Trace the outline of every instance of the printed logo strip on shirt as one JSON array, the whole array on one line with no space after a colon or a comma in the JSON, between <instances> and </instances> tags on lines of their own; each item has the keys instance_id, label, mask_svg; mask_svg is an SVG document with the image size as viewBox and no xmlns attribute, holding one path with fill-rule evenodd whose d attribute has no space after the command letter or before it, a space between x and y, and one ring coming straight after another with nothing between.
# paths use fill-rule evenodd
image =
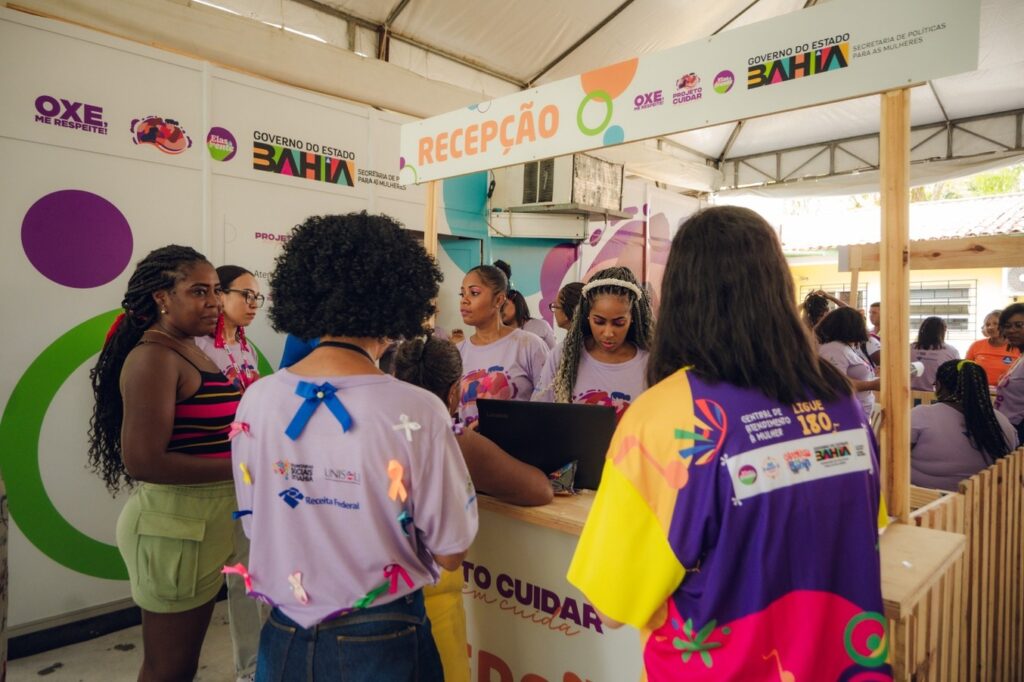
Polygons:
<instances>
[{"instance_id":1,"label":"printed logo strip on shirt","mask_svg":"<svg viewBox=\"0 0 1024 682\"><path fill-rule=\"evenodd\" d=\"M871 472L873 468L867 434L862 428L839 431L766 446L727 458L726 462L736 499L742 500L804 483L857 472Z\"/></svg>"}]
</instances>

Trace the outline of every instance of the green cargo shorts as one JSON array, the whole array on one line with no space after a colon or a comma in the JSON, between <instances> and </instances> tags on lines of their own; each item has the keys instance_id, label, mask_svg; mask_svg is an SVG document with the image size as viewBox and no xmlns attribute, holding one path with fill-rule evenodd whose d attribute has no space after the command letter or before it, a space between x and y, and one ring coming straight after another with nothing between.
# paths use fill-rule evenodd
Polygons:
<instances>
[{"instance_id":1,"label":"green cargo shorts","mask_svg":"<svg viewBox=\"0 0 1024 682\"><path fill-rule=\"evenodd\" d=\"M133 600L143 609L155 613L177 613L198 607L214 599L224 580L221 570L232 554L234 545L232 512L237 507L233 483L227 481L208 484L182 485L140 484L131 494L117 521L117 544L127 567Z\"/></svg>"}]
</instances>

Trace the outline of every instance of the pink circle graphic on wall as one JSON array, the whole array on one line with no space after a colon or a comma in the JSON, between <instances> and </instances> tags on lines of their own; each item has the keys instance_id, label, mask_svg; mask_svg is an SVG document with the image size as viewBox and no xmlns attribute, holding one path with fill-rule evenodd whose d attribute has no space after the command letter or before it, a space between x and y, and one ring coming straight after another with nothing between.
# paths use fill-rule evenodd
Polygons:
<instances>
[{"instance_id":1,"label":"pink circle graphic on wall","mask_svg":"<svg viewBox=\"0 0 1024 682\"><path fill-rule=\"evenodd\" d=\"M121 274L130 262L133 246L133 236L128 221L115 205L99 195L81 190L61 190L41 197L27 211L22 222L21 237L24 251L29 261L44 277L64 286L83 289L101 286L111 281Z\"/></svg>"}]
</instances>

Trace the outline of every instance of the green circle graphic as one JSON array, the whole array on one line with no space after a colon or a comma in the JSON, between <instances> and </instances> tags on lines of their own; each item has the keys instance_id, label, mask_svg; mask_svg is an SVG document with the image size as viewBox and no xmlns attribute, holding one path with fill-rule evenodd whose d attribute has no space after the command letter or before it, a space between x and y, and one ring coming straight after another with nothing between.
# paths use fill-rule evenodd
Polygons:
<instances>
[{"instance_id":1,"label":"green circle graphic","mask_svg":"<svg viewBox=\"0 0 1024 682\"><path fill-rule=\"evenodd\" d=\"M101 350L109 327L121 310L117 309L96 316L74 327L48 346L30 365L20 378L11 394L0 422L0 464L7 490L10 514L29 541L52 560L72 570L94 577L115 580L128 580L127 571L117 547L91 538L77 529L62 516L49 497L42 479L39 458L39 441L45 416L55 396L72 373ZM273 369L261 351L252 344L258 355L258 369L262 377L271 373Z\"/></svg>"},{"instance_id":2,"label":"green circle graphic","mask_svg":"<svg viewBox=\"0 0 1024 682\"><path fill-rule=\"evenodd\" d=\"M100 314L71 329L43 350L22 375L11 394L0 422L0 462L7 489L10 514L31 543L54 561L70 569L95 577L116 580L128 580L127 570L116 546L97 541L78 530L61 515L47 494L39 465L39 440L45 415L57 393L71 374L100 350L108 330L120 309ZM84 451L80 462L86 462Z\"/></svg>"},{"instance_id":3,"label":"green circle graphic","mask_svg":"<svg viewBox=\"0 0 1024 682\"><path fill-rule=\"evenodd\" d=\"M578 127L584 134L591 136L599 134L606 129L612 119L613 111L613 105L612 98L605 90L594 90L586 94L578 107L576 120ZM583 121L583 111L587 104L593 100L603 100L606 104L606 112L605 117L599 126L595 128L588 128Z\"/></svg>"},{"instance_id":4,"label":"green circle graphic","mask_svg":"<svg viewBox=\"0 0 1024 682\"><path fill-rule=\"evenodd\" d=\"M847 624L844 634L844 644L847 654L851 660L862 666L870 668L878 667L886 662L888 654L888 640L886 636L887 621L883 615L876 612L865 611L856 615ZM855 628L863 621L874 621L881 625L883 631L881 643L876 636L870 636L866 642L869 648L875 650L874 655L863 655L858 652L853 639ZM878 649L880 642L882 647L879 652Z\"/></svg>"}]
</instances>

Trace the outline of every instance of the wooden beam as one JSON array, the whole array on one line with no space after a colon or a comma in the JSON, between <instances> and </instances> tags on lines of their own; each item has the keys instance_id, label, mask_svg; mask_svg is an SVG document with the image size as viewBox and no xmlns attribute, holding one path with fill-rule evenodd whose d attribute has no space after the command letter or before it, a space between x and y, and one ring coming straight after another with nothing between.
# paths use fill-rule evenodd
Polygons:
<instances>
[{"instance_id":1,"label":"wooden beam","mask_svg":"<svg viewBox=\"0 0 1024 682\"><path fill-rule=\"evenodd\" d=\"M990 236L937 240L919 240L910 242L910 264L912 270L945 269L962 269L1019 266L1024 260L1024 235L995 235ZM860 269L864 271L878 271L880 267L880 244L865 244L850 247L851 267L855 248L859 253L861 263Z\"/></svg>"},{"instance_id":2,"label":"wooden beam","mask_svg":"<svg viewBox=\"0 0 1024 682\"><path fill-rule=\"evenodd\" d=\"M850 288L850 299L847 303L851 307L859 309L859 298L858 294L859 282L859 269L851 269Z\"/></svg>"},{"instance_id":3,"label":"wooden beam","mask_svg":"<svg viewBox=\"0 0 1024 682\"><path fill-rule=\"evenodd\" d=\"M424 247L429 255L436 258L438 251L437 210L438 206L438 194L440 182L435 180L428 183L427 188L425 205L424 234Z\"/></svg>"},{"instance_id":4,"label":"wooden beam","mask_svg":"<svg viewBox=\"0 0 1024 682\"><path fill-rule=\"evenodd\" d=\"M881 94L880 162L881 174L881 316L881 401L884 417L880 443L890 515L896 516L903 524L910 521L910 414L909 303L909 188L910 154L910 89L898 89Z\"/></svg>"}]
</instances>

